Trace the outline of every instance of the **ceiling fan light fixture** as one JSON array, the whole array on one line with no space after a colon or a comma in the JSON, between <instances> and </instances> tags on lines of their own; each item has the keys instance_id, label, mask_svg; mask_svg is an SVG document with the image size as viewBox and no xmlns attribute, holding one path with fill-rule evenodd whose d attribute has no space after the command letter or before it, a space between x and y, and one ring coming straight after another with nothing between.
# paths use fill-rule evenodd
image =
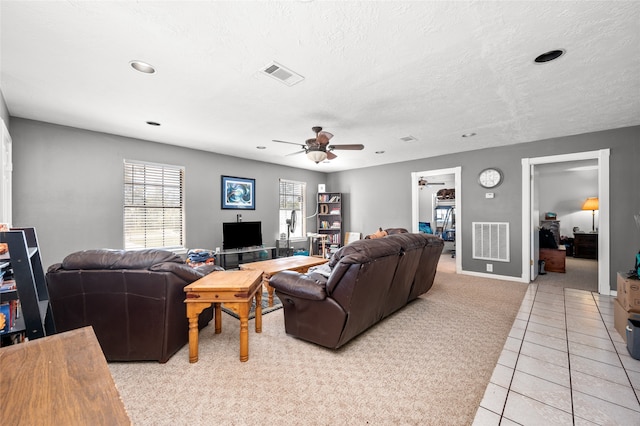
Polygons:
<instances>
[{"instance_id":1,"label":"ceiling fan light fixture","mask_svg":"<svg viewBox=\"0 0 640 426\"><path fill-rule=\"evenodd\" d=\"M317 164L327 159L327 153L323 151L313 150L315 151L310 151L306 154L309 159Z\"/></svg>"}]
</instances>

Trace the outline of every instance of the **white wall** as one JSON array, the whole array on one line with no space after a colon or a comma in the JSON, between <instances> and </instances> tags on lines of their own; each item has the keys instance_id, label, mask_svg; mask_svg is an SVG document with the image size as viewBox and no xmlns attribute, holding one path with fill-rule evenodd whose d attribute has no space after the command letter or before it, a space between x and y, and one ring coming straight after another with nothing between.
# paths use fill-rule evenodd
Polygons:
<instances>
[{"instance_id":1,"label":"white wall","mask_svg":"<svg viewBox=\"0 0 640 426\"><path fill-rule=\"evenodd\" d=\"M560 222L560 232L561 236L573 237L573 227L579 227L581 231L588 232L592 230L592 212L580 210L583 203L588 197L598 197L598 173L597 168L589 168L589 166L597 166L596 162L591 160L578 162L549 164L536 166L536 175L539 200L540 220L545 220L545 212L553 212L557 214L557 218ZM598 212L595 211L595 225L598 229Z\"/></svg>"}]
</instances>

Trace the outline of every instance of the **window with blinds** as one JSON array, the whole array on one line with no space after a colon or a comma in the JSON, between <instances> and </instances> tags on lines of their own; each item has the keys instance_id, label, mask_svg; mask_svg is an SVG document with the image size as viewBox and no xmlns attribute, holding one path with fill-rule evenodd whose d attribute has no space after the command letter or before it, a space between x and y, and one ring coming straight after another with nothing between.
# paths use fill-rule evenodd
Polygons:
<instances>
[{"instance_id":1,"label":"window with blinds","mask_svg":"<svg viewBox=\"0 0 640 426\"><path fill-rule=\"evenodd\" d=\"M148 163L124 160L124 249L158 248L175 249L184 248L184 168L177 166Z\"/></svg>"},{"instance_id":2,"label":"window with blinds","mask_svg":"<svg viewBox=\"0 0 640 426\"><path fill-rule=\"evenodd\" d=\"M286 221L291 218L291 212L295 209L297 218L295 230L290 235L291 239L299 239L306 238L306 222L305 217L306 213L305 204L306 182L302 182L280 179L279 184L279 234L281 237L284 233L285 239L287 234L287 225Z\"/></svg>"}]
</instances>

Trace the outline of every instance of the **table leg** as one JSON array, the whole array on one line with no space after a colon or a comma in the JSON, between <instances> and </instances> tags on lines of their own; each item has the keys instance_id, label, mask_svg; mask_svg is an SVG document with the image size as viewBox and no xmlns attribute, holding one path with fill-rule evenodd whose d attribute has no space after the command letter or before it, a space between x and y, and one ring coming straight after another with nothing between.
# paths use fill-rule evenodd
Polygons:
<instances>
[{"instance_id":1,"label":"table leg","mask_svg":"<svg viewBox=\"0 0 640 426\"><path fill-rule=\"evenodd\" d=\"M263 274L263 285L266 289L268 293L268 305L269 307L273 307L274 299L274 288L269 285L269 283L270 275L266 274Z\"/></svg>"},{"instance_id":2,"label":"table leg","mask_svg":"<svg viewBox=\"0 0 640 426\"><path fill-rule=\"evenodd\" d=\"M259 288L255 295L255 301L256 305L255 312L255 329L256 333L261 333L262 329L262 305L261 307L262 299L262 288Z\"/></svg>"},{"instance_id":3,"label":"table leg","mask_svg":"<svg viewBox=\"0 0 640 426\"><path fill-rule=\"evenodd\" d=\"M194 363L198 361L198 347L199 341L198 318L200 313L212 304L208 303L187 303L187 316L189 324L189 362Z\"/></svg>"},{"instance_id":4,"label":"table leg","mask_svg":"<svg viewBox=\"0 0 640 426\"><path fill-rule=\"evenodd\" d=\"M246 362L249 357L249 347L248 324L248 317L250 306L251 301L249 301L240 303L238 304L240 321L240 362Z\"/></svg>"},{"instance_id":5,"label":"table leg","mask_svg":"<svg viewBox=\"0 0 640 426\"><path fill-rule=\"evenodd\" d=\"M221 332L221 303L214 303L214 318L215 330L215 334L220 334Z\"/></svg>"}]
</instances>

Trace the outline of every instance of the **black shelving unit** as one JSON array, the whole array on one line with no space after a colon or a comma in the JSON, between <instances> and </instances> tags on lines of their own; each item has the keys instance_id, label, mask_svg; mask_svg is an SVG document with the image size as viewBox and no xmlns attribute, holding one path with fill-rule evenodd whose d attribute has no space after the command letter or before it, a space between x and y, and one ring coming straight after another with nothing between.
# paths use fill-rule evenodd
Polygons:
<instances>
[{"instance_id":1,"label":"black shelving unit","mask_svg":"<svg viewBox=\"0 0 640 426\"><path fill-rule=\"evenodd\" d=\"M15 281L16 289L0 292L0 303L13 300L19 300L19 314L12 328L1 336L23 333L25 338L31 340L55 334L55 326L51 309L35 228L11 228L10 231L0 232L0 242L7 243L9 251L0 257L0 267L7 270Z\"/></svg>"}]
</instances>

